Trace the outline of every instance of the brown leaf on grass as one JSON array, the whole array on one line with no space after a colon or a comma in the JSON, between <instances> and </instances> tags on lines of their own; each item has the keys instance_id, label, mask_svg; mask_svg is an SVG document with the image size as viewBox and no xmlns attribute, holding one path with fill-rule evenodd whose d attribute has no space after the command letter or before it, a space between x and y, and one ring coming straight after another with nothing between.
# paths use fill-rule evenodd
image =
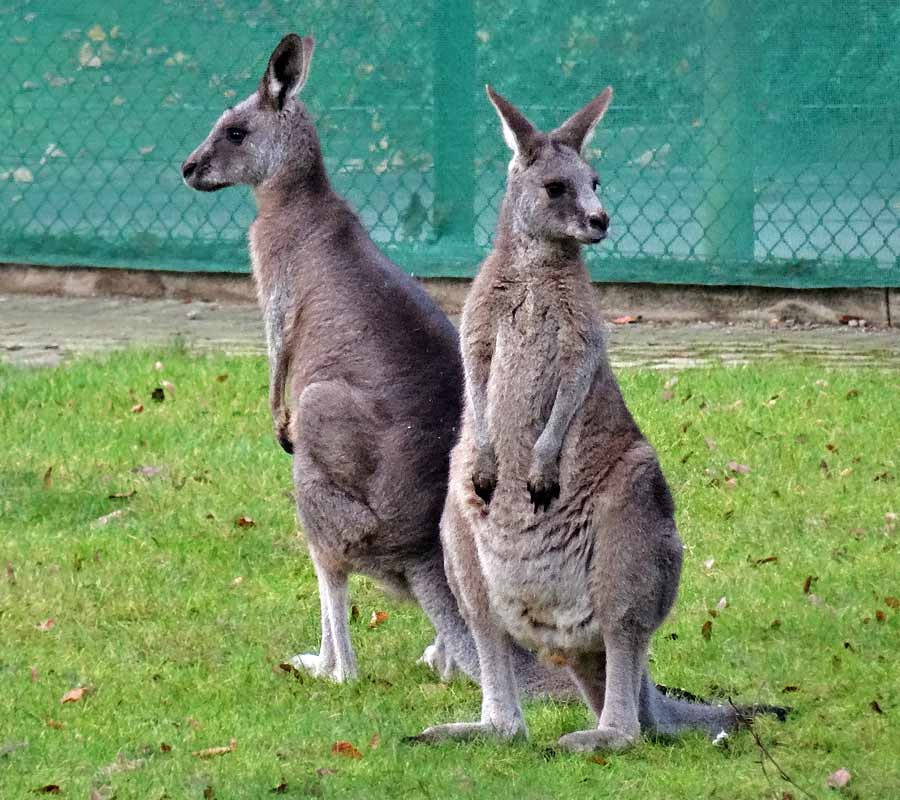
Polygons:
<instances>
[{"instance_id":1,"label":"brown leaf on grass","mask_svg":"<svg viewBox=\"0 0 900 800\"><path fill-rule=\"evenodd\" d=\"M771 622L770 627L773 629L777 629L781 627L782 623L780 619L776 619Z\"/></svg>"},{"instance_id":2,"label":"brown leaf on grass","mask_svg":"<svg viewBox=\"0 0 900 800\"><path fill-rule=\"evenodd\" d=\"M849 783L852 777L850 771L845 768L842 768L837 770L828 776L826 783L827 787L840 789L846 787Z\"/></svg>"},{"instance_id":3,"label":"brown leaf on grass","mask_svg":"<svg viewBox=\"0 0 900 800\"><path fill-rule=\"evenodd\" d=\"M235 524L237 527L244 528L254 527L256 525L255 521L251 518L243 515L239 515L235 520Z\"/></svg>"},{"instance_id":4,"label":"brown leaf on grass","mask_svg":"<svg viewBox=\"0 0 900 800\"><path fill-rule=\"evenodd\" d=\"M709 450L712 451L717 448L717 442L713 439L709 437L704 437L704 441Z\"/></svg>"},{"instance_id":5,"label":"brown leaf on grass","mask_svg":"<svg viewBox=\"0 0 900 800\"><path fill-rule=\"evenodd\" d=\"M601 766L607 766L609 762L603 756L599 755L595 755L588 758L588 762Z\"/></svg>"},{"instance_id":6,"label":"brown leaf on grass","mask_svg":"<svg viewBox=\"0 0 900 800\"><path fill-rule=\"evenodd\" d=\"M81 701L85 695L89 694L93 691L91 687L82 686L70 690L65 693L61 699L61 704L73 703Z\"/></svg>"},{"instance_id":7,"label":"brown leaf on grass","mask_svg":"<svg viewBox=\"0 0 900 800\"><path fill-rule=\"evenodd\" d=\"M374 629L388 620L389 616L387 612L381 611L373 611L368 627Z\"/></svg>"},{"instance_id":8,"label":"brown leaf on grass","mask_svg":"<svg viewBox=\"0 0 900 800\"><path fill-rule=\"evenodd\" d=\"M42 478L42 486L44 490L49 490L52 485L52 478L53 466L49 465Z\"/></svg>"},{"instance_id":9,"label":"brown leaf on grass","mask_svg":"<svg viewBox=\"0 0 900 800\"><path fill-rule=\"evenodd\" d=\"M369 749L373 750L378 748L380 744L380 737L377 732L372 735L369 741L368 745Z\"/></svg>"},{"instance_id":10,"label":"brown leaf on grass","mask_svg":"<svg viewBox=\"0 0 900 800\"><path fill-rule=\"evenodd\" d=\"M611 320L612 324L619 325L635 324L641 321L642 317L641 315L636 316L628 315L624 315L615 318Z\"/></svg>"},{"instance_id":11,"label":"brown leaf on grass","mask_svg":"<svg viewBox=\"0 0 900 800\"><path fill-rule=\"evenodd\" d=\"M34 626L38 630L44 632L50 631L54 627L56 623L54 618L49 618Z\"/></svg>"},{"instance_id":12,"label":"brown leaf on grass","mask_svg":"<svg viewBox=\"0 0 900 800\"><path fill-rule=\"evenodd\" d=\"M757 559L753 562L754 566L758 566L770 563L778 563L778 556L768 556L763 558Z\"/></svg>"},{"instance_id":13,"label":"brown leaf on grass","mask_svg":"<svg viewBox=\"0 0 900 800\"><path fill-rule=\"evenodd\" d=\"M868 706L876 713L880 715L884 713L883 712L877 700L872 700Z\"/></svg>"},{"instance_id":14,"label":"brown leaf on grass","mask_svg":"<svg viewBox=\"0 0 900 800\"><path fill-rule=\"evenodd\" d=\"M353 622L358 622L360 614L358 606L356 604L352 604L350 610L350 620Z\"/></svg>"},{"instance_id":15,"label":"brown leaf on grass","mask_svg":"<svg viewBox=\"0 0 900 800\"><path fill-rule=\"evenodd\" d=\"M139 403L131 407L131 413L138 414L142 413L144 410L143 404Z\"/></svg>"},{"instance_id":16,"label":"brown leaf on grass","mask_svg":"<svg viewBox=\"0 0 900 800\"><path fill-rule=\"evenodd\" d=\"M287 793L288 789L288 784L286 781L282 781L280 784L270 790L270 793L277 794L283 794Z\"/></svg>"},{"instance_id":17,"label":"brown leaf on grass","mask_svg":"<svg viewBox=\"0 0 900 800\"><path fill-rule=\"evenodd\" d=\"M171 752L173 748L172 746L164 742L162 742L159 748L161 752L166 753Z\"/></svg>"},{"instance_id":18,"label":"brown leaf on grass","mask_svg":"<svg viewBox=\"0 0 900 800\"><path fill-rule=\"evenodd\" d=\"M877 609L875 613L875 618L878 623L884 623L886 620L886 615L881 609Z\"/></svg>"},{"instance_id":19,"label":"brown leaf on grass","mask_svg":"<svg viewBox=\"0 0 900 800\"><path fill-rule=\"evenodd\" d=\"M809 594L811 587L814 582L818 580L817 576L808 575L805 579L803 585L803 594Z\"/></svg>"},{"instance_id":20,"label":"brown leaf on grass","mask_svg":"<svg viewBox=\"0 0 900 800\"><path fill-rule=\"evenodd\" d=\"M340 740L333 743L331 750L331 754L349 758L358 759L363 757L362 753L351 743L347 741Z\"/></svg>"},{"instance_id":21,"label":"brown leaf on grass","mask_svg":"<svg viewBox=\"0 0 900 800\"><path fill-rule=\"evenodd\" d=\"M130 491L118 492L112 493L108 495L108 499L127 499L133 496L137 493L137 489L131 489Z\"/></svg>"},{"instance_id":22,"label":"brown leaf on grass","mask_svg":"<svg viewBox=\"0 0 900 800\"><path fill-rule=\"evenodd\" d=\"M228 746L221 746L208 748L192 752L192 755L199 758L208 758L215 757L230 753L236 750L237 743L235 738L232 738Z\"/></svg>"},{"instance_id":23,"label":"brown leaf on grass","mask_svg":"<svg viewBox=\"0 0 900 800\"><path fill-rule=\"evenodd\" d=\"M749 466L737 462L732 460L728 462L727 466L728 470L734 473L745 474L749 474L751 470Z\"/></svg>"},{"instance_id":24,"label":"brown leaf on grass","mask_svg":"<svg viewBox=\"0 0 900 800\"><path fill-rule=\"evenodd\" d=\"M31 683L37 683L39 679L39 670L35 667L33 665L30 669L30 677Z\"/></svg>"},{"instance_id":25,"label":"brown leaf on grass","mask_svg":"<svg viewBox=\"0 0 900 800\"><path fill-rule=\"evenodd\" d=\"M33 790L34 793L53 794L60 794L62 790L59 785L55 784L48 784Z\"/></svg>"},{"instance_id":26,"label":"brown leaf on grass","mask_svg":"<svg viewBox=\"0 0 900 800\"><path fill-rule=\"evenodd\" d=\"M229 375L227 374L229 373L224 373L216 376L216 381L222 383L228 380Z\"/></svg>"},{"instance_id":27,"label":"brown leaf on grass","mask_svg":"<svg viewBox=\"0 0 900 800\"><path fill-rule=\"evenodd\" d=\"M302 682L304 678L304 673L289 662L279 663L277 668L293 676Z\"/></svg>"},{"instance_id":28,"label":"brown leaf on grass","mask_svg":"<svg viewBox=\"0 0 900 800\"><path fill-rule=\"evenodd\" d=\"M330 768L316 768L316 774L320 777L330 776L339 774L337 770Z\"/></svg>"},{"instance_id":29,"label":"brown leaf on grass","mask_svg":"<svg viewBox=\"0 0 900 800\"><path fill-rule=\"evenodd\" d=\"M16 581L15 574L15 570L13 565L11 561L7 561L5 570L6 574L7 580L11 585L15 585Z\"/></svg>"},{"instance_id":30,"label":"brown leaf on grass","mask_svg":"<svg viewBox=\"0 0 900 800\"><path fill-rule=\"evenodd\" d=\"M859 391L856 389L851 389L847 392L846 397L847 399L851 399L859 396Z\"/></svg>"},{"instance_id":31,"label":"brown leaf on grass","mask_svg":"<svg viewBox=\"0 0 900 800\"><path fill-rule=\"evenodd\" d=\"M711 639L712 625L712 620L706 620L701 628L701 635L704 639L708 641Z\"/></svg>"},{"instance_id":32,"label":"brown leaf on grass","mask_svg":"<svg viewBox=\"0 0 900 800\"><path fill-rule=\"evenodd\" d=\"M782 689L783 693L789 693L798 692L800 689L800 687L796 685L787 685Z\"/></svg>"},{"instance_id":33,"label":"brown leaf on grass","mask_svg":"<svg viewBox=\"0 0 900 800\"><path fill-rule=\"evenodd\" d=\"M206 786L203 791L203 796L204 800L215 800L215 792L211 786Z\"/></svg>"},{"instance_id":34,"label":"brown leaf on grass","mask_svg":"<svg viewBox=\"0 0 900 800\"><path fill-rule=\"evenodd\" d=\"M64 723L53 719L46 719L46 726L53 729L60 730L64 729Z\"/></svg>"},{"instance_id":35,"label":"brown leaf on grass","mask_svg":"<svg viewBox=\"0 0 900 800\"><path fill-rule=\"evenodd\" d=\"M884 598L885 604L889 607L894 610L900 609L900 599L894 596L888 596Z\"/></svg>"}]
</instances>

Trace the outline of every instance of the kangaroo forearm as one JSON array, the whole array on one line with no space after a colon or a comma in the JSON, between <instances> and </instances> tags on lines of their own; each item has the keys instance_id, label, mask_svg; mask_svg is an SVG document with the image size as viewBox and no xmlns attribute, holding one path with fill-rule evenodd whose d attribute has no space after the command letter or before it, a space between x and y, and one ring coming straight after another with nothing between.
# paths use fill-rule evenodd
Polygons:
<instances>
[{"instance_id":1,"label":"kangaroo forearm","mask_svg":"<svg viewBox=\"0 0 900 800\"><path fill-rule=\"evenodd\" d=\"M591 348L571 374L564 375L558 388L550 416L544 429L534 447L535 451L547 460L554 460L558 458L566 432L575 414L582 405L590 389L599 361L599 351Z\"/></svg>"}]
</instances>

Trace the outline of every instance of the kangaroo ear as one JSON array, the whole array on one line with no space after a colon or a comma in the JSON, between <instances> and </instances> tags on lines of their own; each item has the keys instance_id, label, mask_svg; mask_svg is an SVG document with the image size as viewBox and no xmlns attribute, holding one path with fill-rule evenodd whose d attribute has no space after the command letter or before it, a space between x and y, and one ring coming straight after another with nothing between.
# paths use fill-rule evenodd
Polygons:
<instances>
[{"instance_id":1,"label":"kangaroo ear","mask_svg":"<svg viewBox=\"0 0 900 800\"><path fill-rule=\"evenodd\" d=\"M571 147L579 153L587 146L593 136L596 127L605 114L612 100L612 87L608 86L596 97L557 128L550 135L553 140Z\"/></svg>"},{"instance_id":2,"label":"kangaroo ear","mask_svg":"<svg viewBox=\"0 0 900 800\"><path fill-rule=\"evenodd\" d=\"M486 92L489 99L500 117L505 141L516 157L526 153L531 147L537 137L538 132L522 113L504 98L487 85Z\"/></svg>"},{"instance_id":3,"label":"kangaroo ear","mask_svg":"<svg viewBox=\"0 0 900 800\"><path fill-rule=\"evenodd\" d=\"M292 33L285 36L272 53L266 70L260 82L258 91L262 101L278 111L283 109L287 101L302 89L308 77L310 65L315 44L312 37L302 37Z\"/></svg>"}]
</instances>

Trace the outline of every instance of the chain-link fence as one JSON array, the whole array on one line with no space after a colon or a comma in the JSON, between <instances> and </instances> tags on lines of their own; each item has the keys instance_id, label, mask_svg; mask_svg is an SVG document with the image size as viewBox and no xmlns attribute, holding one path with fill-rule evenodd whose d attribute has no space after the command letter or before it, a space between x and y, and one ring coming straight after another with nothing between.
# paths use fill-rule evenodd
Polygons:
<instances>
[{"instance_id":1,"label":"chain-link fence","mask_svg":"<svg viewBox=\"0 0 900 800\"><path fill-rule=\"evenodd\" d=\"M253 91L271 50L286 31L314 34L318 48L304 98L317 119L332 181L357 209L377 242L406 269L418 275L470 276L490 241L509 156L482 88L489 81L545 129L554 126L608 83L616 88L615 102L592 145L613 222L611 239L588 255L593 276L599 280L825 286L900 286L900 46L900 5L879 0L821 0L814 4L764 0L601 0L592 4L571 0L445 0L438 2L287 0L132 0L128 3L8 0L0 7L4 146L0 154L0 260L17 263L95 265L214 271L247 270L246 229L254 214L251 193L243 187L203 196L182 186L178 164L202 140L222 110Z\"/></svg>"}]
</instances>

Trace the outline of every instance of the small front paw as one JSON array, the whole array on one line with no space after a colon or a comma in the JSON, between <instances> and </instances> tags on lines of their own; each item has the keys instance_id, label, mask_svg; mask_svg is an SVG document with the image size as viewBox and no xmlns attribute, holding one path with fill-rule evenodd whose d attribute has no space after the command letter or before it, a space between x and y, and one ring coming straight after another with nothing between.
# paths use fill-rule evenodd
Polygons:
<instances>
[{"instance_id":1,"label":"small front paw","mask_svg":"<svg viewBox=\"0 0 900 800\"><path fill-rule=\"evenodd\" d=\"M558 498L560 493L558 465L554 462L542 464L535 461L529 471L527 486L535 514L540 508L547 512L553 500Z\"/></svg>"},{"instance_id":2,"label":"small front paw","mask_svg":"<svg viewBox=\"0 0 900 800\"><path fill-rule=\"evenodd\" d=\"M283 450L289 454L293 454L294 448L290 435L290 413L288 409L283 409L279 417L275 422L275 432L276 438Z\"/></svg>"},{"instance_id":3,"label":"small front paw","mask_svg":"<svg viewBox=\"0 0 900 800\"><path fill-rule=\"evenodd\" d=\"M497 482L497 465L496 456L492 447L481 450L478 454L472 475L472 482L476 494L486 505L490 504Z\"/></svg>"}]
</instances>

